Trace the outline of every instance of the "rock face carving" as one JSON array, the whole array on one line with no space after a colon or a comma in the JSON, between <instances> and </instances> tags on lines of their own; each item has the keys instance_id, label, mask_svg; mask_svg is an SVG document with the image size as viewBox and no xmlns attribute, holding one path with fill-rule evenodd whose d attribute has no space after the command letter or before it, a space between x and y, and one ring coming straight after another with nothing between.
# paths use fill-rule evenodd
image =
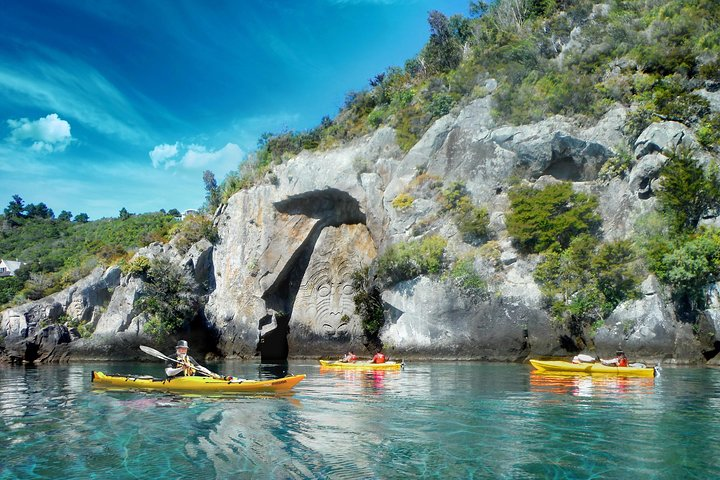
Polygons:
<instances>
[{"instance_id":1,"label":"rock face carving","mask_svg":"<svg viewBox=\"0 0 720 480\"><path fill-rule=\"evenodd\" d=\"M295 328L312 334L319 339L351 342L362 333L360 320L354 312L355 308L353 300L352 272L368 264L376 255L375 248L366 226L359 224L326 228L321 232L300 285L294 306L290 324L292 333Z\"/></svg>"}]
</instances>

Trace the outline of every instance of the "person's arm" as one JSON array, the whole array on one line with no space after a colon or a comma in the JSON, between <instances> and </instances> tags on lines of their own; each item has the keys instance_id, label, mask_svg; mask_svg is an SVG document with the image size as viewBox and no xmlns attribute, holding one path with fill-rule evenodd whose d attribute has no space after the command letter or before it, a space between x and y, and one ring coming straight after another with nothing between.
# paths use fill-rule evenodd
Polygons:
<instances>
[{"instance_id":1,"label":"person's arm","mask_svg":"<svg viewBox=\"0 0 720 480\"><path fill-rule=\"evenodd\" d=\"M165 372L168 377L173 377L179 374L183 371L183 367L172 368L174 367L166 367Z\"/></svg>"}]
</instances>

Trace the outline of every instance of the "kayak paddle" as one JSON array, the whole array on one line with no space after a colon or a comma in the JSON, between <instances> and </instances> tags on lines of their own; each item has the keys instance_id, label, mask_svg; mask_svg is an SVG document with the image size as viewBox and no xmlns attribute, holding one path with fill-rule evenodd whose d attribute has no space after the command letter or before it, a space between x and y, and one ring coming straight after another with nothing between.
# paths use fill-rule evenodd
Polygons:
<instances>
[{"instance_id":1,"label":"kayak paddle","mask_svg":"<svg viewBox=\"0 0 720 480\"><path fill-rule=\"evenodd\" d=\"M167 356L157 350L147 346L140 345L140 349L145 353L158 358L174 362L178 364L184 365L183 363L176 359ZM197 370L197 371L213 378L220 379L225 379L225 377L219 375L200 365L194 365L191 367Z\"/></svg>"}]
</instances>

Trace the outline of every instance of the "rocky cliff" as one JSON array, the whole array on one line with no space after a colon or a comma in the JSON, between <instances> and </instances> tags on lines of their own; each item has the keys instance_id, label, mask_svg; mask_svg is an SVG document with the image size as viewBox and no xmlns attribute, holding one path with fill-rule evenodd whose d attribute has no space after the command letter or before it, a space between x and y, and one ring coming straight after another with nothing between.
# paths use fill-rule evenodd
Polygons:
<instances>
[{"instance_id":1,"label":"rocky cliff","mask_svg":"<svg viewBox=\"0 0 720 480\"><path fill-rule=\"evenodd\" d=\"M266 358L336 355L350 348L362 352L367 341L353 303L352 273L365 266L392 243L436 232L449 240L445 258L453 259L476 251L476 246L466 243L451 220L441 211L436 192L419 178L439 178L446 184L462 180L475 204L486 207L490 215L492 255L474 255L475 268L489 284L486 296L471 296L443 276L422 276L384 289L385 324L378 335L391 357L519 361L531 356L568 355L584 348L602 356L622 347L635 360L689 363L712 362L719 348L717 286L708 286L709 306L700 329L679 321L665 292L652 276L643 283L642 298L621 304L599 329L581 342L551 322L532 274L540 258L518 254L504 224L509 204L507 192L514 177L538 186L561 180L573 182L573 189L598 196L605 239L628 238L638 217L655 208L654 188L665 158L661 152L681 144L696 146L692 132L677 122L663 122L650 125L632 145L635 159L629 175L598 179L600 168L629 140L622 132L628 110L618 105L593 126L583 127L560 115L528 126L497 125L490 114L494 81L488 80L483 89L489 93L440 118L407 154L398 149L393 129L384 128L344 146L324 152L304 152L277 167L261 184L236 194L214 214L219 237L215 245L200 243L183 256L171 245L153 244L138 255L168 257L191 273L202 287L203 307L193 325L186 325L206 350L230 357L248 357L259 354ZM113 268L93 275L58 295L2 312L2 333L6 338L6 355L22 359L55 360L136 356L136 344L150 341L143 333L144 316L134 311L134 300L143 290L143 281ZM96 329L90 338L80 339L56 320L62 315L89 320ZM398 210L392 202L401 193L412 194L412 204Z\"/></svg>"}]
</instances>

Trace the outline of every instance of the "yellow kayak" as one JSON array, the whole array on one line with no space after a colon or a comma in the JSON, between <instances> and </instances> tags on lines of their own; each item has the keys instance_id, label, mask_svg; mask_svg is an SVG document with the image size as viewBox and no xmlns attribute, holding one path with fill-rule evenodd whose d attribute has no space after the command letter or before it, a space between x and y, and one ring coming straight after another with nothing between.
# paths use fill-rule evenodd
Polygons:
<instances>
[{"instance_id":1,"label":"yellow kayak","mask_svg":"<svg viewBox=\"0 0 720 480\"><path fill-rule=\"evenodd\" d=\"M236 379L230 380L218 379L202 376L177 377L170 379L158 379L147 376L107 375L101 372L92 371L92 382L96 385L120 388L164 390L171 391L213 392L224 393L265 392L277 392L289 390L305 378L304 374L269 380L250 380Z\"/></svg>"},{"instance_id":2,"label":"yellow kayak","mask_svg":"<svg viewBox=\"0 0 720 480\"><path fill-rule=\"evenodd\" d=\"M383 363L372 363L368 361L344 362L339 361L319 360L321 367L344 369L365 370L396 370L404 367L404 362L398 362L390 361Z\"/></svg>"},{"instance_id":3,"label":"yellow kayak","mask_svg":"<svg viewBox=\"0 0 720 480\"><path fill-rule=\"evenodd\" d=\"M568 374L599 374L632 377L654 377L656 374L656 369L651 367L621 367L604 365L600 363L573 363L566 361L552 361L530 360L530 363L536 368L539 373Z\"/></svg>"}]
</instances>

